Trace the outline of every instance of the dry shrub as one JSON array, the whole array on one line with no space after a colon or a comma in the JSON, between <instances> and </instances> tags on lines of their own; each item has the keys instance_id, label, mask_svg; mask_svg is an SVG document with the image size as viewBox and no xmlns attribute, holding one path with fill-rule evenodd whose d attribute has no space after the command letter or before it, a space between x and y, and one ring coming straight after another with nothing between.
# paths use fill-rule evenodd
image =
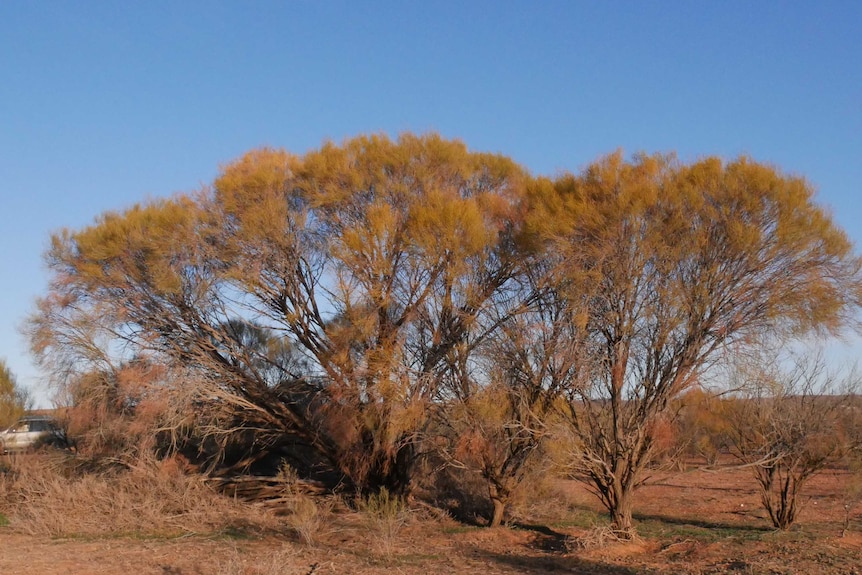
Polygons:
<instances>
[{"instance_id":1,"label":"dry shrub","mask_svg":"<svg viewBox=\"0 0 862 575\"><path fill-rule=\"evenodd\" d=\"M630 531L624 530L616 529L611 525L605 525L601 526L595 526L586 533L580 536L567 539L567 547L571 552L575 552L579 550L599 549L617 543L624 543L641 542L641 539Z\"/></svg>"},{"instance_id":2,"label":"dry shrub","mask_svg":"<svg viewBox=\"0 0 862 575\"><path fill-rule=\"evenodd\" d=\"M509 523L517 523L532 524L553 521L564 521L569 518L571 514L579 510L571 506L569 499L561 483L561 477L546 466L530 473L513 493L507 513Z\"/></svg>"},{"instance_id":3,"label":"dry shrub","mask_svg":"<svg viewBox=\"0 0 862 575\"><path fill-rule=\"evenodd\" d=\"M9 458L0 458L0 515L7 515L10 501L14 492L15 477L13 468Z\"/></svg>"},{"instance_id":4,"label":"dry shrub","mask_svg":"<svg viewBox=\"0 0 862 575\"><path fill-rule=\"evenodd\" d=\"M324 499L301 495L295 495L290 506L290 514L287 518L287 523L306 545L314 546L318 538L325 529L331 517L333 503L331 499Z\"/></svg>"},{"instance_id":5,"label":"dry shrub","mask_svg":"<svg viewBox=\"0 0 862 575\"><path fill-rule=\"evenodd\" d=\"M332 497L315 496L304 491L299 477L295 469L284 462L273 479L279 483L280 495L270 502L277 504L277 513L284 516L288 527L298 535L301 541L309 546L314 546L320 536L326 529L331 520L335 501Z\"/></svg>"},{"instance_id":6,"label":"dry shrub","mask_svg":"<svg viewBox=\"0 0 862 575\"><path fill-rule=\"evenodd\" d=\"M238 550L234 549L231 555L227 560L220 563L215 575L283 575L288 572L286 568L294 562L296 554L295 549L288 545L283 545L280 549L266 553L265 556L243 557Z\"/></svg>"},{"instance_id":7,"label":"dry shrub","mask_svg":"<svg viewBox=\"0 0 862 575\"><path fill-rule=\"evenodd\" d=\"M217 494L206 485L203 477L186 473L182 462L174 458L163 460L141 459L125 469L83 473L74 469L66 458L55 455L33 455L19 458L13 462L12 471L6 475L2 488L5 492L6 514L14 527L23 532L34 535L66 536L77 535L136 534L170 535L217 532L230 529L255 527L264 528L273 526L273 518L265 512Z\"/></svg>"},{"instance_id":8,"label":"dry shrub","mask_svg":"<svg viewBox=\"0 0 862 575\"><path fill-rule=\"evenodd\" d=\"M153 450L158 442L156 430L166 425L165 419L173 403L167 392L172 388L166 383L179 376L161 365L140 357L112 371L96 370L84 373L71 380L63 390L65 396L57 398L70 406L58 412L57 418L78 453L92 458L126 456L134 457Z\"/></svg>"},{"instance_id":9,"label":"dry shrub","mask_svg":"<svg viewBox=\"0 0 862 575\"><path fill-rule=\"evenodd\" d=\"M450 466L440 466L428 472L416 493L434 507L440 509L453 518L464 523L479 525L485 525L492 512L492 508L488 492L488 482L477 473L471 470Z\"/></svg>"},{"instance_id":10,"label":"dry shrub","mask_svg":"<svg viewBox=\"0 0 862 575\"><path fill-rule=\"evenodd\" d=\"M377 546L384 555L389 556L393 553L396 539L400 530L411 521L411 513L403 499L390 493L386 488L382 488L378 493L367 496L358 502L358 508L369 531L374 535Z\"/></svg>"},{"instance_id":11,"label":"dry shrub","mask_svg":"<svg viewBox=\"0 0 862 575\"><path fill-rule=\"evenodd\" d=\"M842 493L842 501L845 513L841 535L843 538L851 530L854 514L862 504L862 453L853 455L856 457L848 457L848 466L849 474Z\"/></svg>"}]
</instances>

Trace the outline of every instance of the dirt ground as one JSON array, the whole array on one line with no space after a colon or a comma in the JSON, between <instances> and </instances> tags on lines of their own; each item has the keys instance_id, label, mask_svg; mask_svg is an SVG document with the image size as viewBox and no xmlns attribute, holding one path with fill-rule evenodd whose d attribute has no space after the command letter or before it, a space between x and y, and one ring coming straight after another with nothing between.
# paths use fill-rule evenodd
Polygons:
<instances>
[{"instance_id":1,"label":"dirt ground","mask_svg":"<svg viewBox=\"0 0 862 575\"><path fill-rule=\"evenodd\" d=\"M603 518L591 495L575 482L558 482L533 506L517 506L509 525L494 530L465 524L419 509L396 531L371 530L355 512L335 512L309 545L292 532L250 533L241 529L230 533L191 535L178 538L123 537L58 539L32 537L16 531L14 524L0 527L0 574L37 575L150 575L242 575L371 574L394 573L424 575L440 573L505 574L571 573L608 575L653 574L683 574L700 575L724 573L755 575L801 574L862 575L862 504L851 510L850 530L842 535L846 515L843 491L847 475L833 470L811 480L804 494L805 504L797 526L787 533L771 530L749 474L743 470L716 472L696 470L656 474L640 493L635 515L641 541L624 543L601 541Z\"/></svg>"}]
</instances>

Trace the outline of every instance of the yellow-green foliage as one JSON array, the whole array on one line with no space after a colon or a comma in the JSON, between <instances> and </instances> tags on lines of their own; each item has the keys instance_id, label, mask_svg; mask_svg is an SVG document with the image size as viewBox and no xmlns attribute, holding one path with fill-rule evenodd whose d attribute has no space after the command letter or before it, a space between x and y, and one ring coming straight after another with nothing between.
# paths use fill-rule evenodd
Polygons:
<instances>
[{"instance_id":1,"label":"yellow-green foliage","mask_svg":"<svg viewBox=\"0 0 862 575\"><path fill-rule=\"evenodd\" d=\"M137 205L122 214L108 213L100 217L96 224L78 232L65 231L53 238L51 253L60 263L74 267L76 279L88 290L122 289L129 284L150 286L159 293L174 294L181 288L180 270L176 267L178 250L193 248L195 228L195 207L191 198L179 198L175 200L160 200L142 205Z\"/></svg>"},{"instance_id":2,"label":"yellow-green foliage","mask_svg":"<svg viewBox=\"0 0 862 575\"><path fill-rule=\"evenodd\" d=\"M25 391L18 386L16 378L3 359L0 359L0 430L4 429L13 424L24 412L27 406L27 395Z\"/></svg>"},{"instance_id":3,"label":"yellow-green foliage","mask_svg":"<svg viewBox=\"0 0 862 575\"><path fill-rule=\"evenodd\" d=\"M803 179L784 175L777 170L744 157L727 163L711 157L686 165L669 155L639 156L627 163L619 152L592 164L580 176L564 175L553 182L543 181L531 188L532 213L529 219L531 233L558 242L565 256L594 270L595 265L601 266L602 276L589 275L589 281L609 279L622 291L632 281L628 274L655 270L661 283L652 286L661 301L674 306L714 307L720 315L736 305L738 314L728 314L724 329L736 330L767 319L796 330L813 328L835 331L847 322L847 312L860 302L860 284L846 280L857 277L860 264L845 233L834 225L828 213L813 201L814 190ZM839 273L822 273L829 267Z\"/></svg>"},{"instance_id":4,"label":"yellow-green foliage","mask_svg":"<svg viewBox=\"0 0 862 575\"><path fill-rule=\"evenodd\" d=\"M730 418L736 400L718 397L699 387L695 387L687 392L678 401L673 409L679 413L676 440L688 454L703 457L711 464L717 463L719 455L729 446L731 426Z\"/></svg>"}]
</instances>

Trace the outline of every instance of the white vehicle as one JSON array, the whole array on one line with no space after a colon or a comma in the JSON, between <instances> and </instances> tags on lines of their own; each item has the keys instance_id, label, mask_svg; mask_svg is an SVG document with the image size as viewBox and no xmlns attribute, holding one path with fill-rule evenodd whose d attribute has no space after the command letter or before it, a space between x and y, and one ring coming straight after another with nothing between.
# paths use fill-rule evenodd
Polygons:
<instances>
[{"instance_id":1,"label":"white vehicle","mask_svg":"<svg viewBox=\"0 0 862 575\"><path fill-rule=\"evenodd\" d=\"M62 445L66 444L63 432L52 418L47 416L24 416L16 424L4 431L0 432L0 454L37 448L43 445Z\"/></svg>"}]
</instances>

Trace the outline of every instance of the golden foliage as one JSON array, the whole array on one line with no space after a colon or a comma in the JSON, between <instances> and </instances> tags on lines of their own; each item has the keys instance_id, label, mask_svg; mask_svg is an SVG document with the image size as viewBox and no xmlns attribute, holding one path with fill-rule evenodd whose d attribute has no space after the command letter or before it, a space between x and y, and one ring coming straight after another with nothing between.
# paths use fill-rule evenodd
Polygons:
<instances>
[{"instance_id":1,"label":"golden foliage","mask_svg":"<svg viewBox=\"0 0 862 575\"><path fill-rule=\"evenodd\" d=\"M17 384L17 380L12 372L4 360L0 358L0 430L4 430L15 423L18 418L23 415L28 406L29 397L26 391Z\"/></svg>"}]
</instances>

